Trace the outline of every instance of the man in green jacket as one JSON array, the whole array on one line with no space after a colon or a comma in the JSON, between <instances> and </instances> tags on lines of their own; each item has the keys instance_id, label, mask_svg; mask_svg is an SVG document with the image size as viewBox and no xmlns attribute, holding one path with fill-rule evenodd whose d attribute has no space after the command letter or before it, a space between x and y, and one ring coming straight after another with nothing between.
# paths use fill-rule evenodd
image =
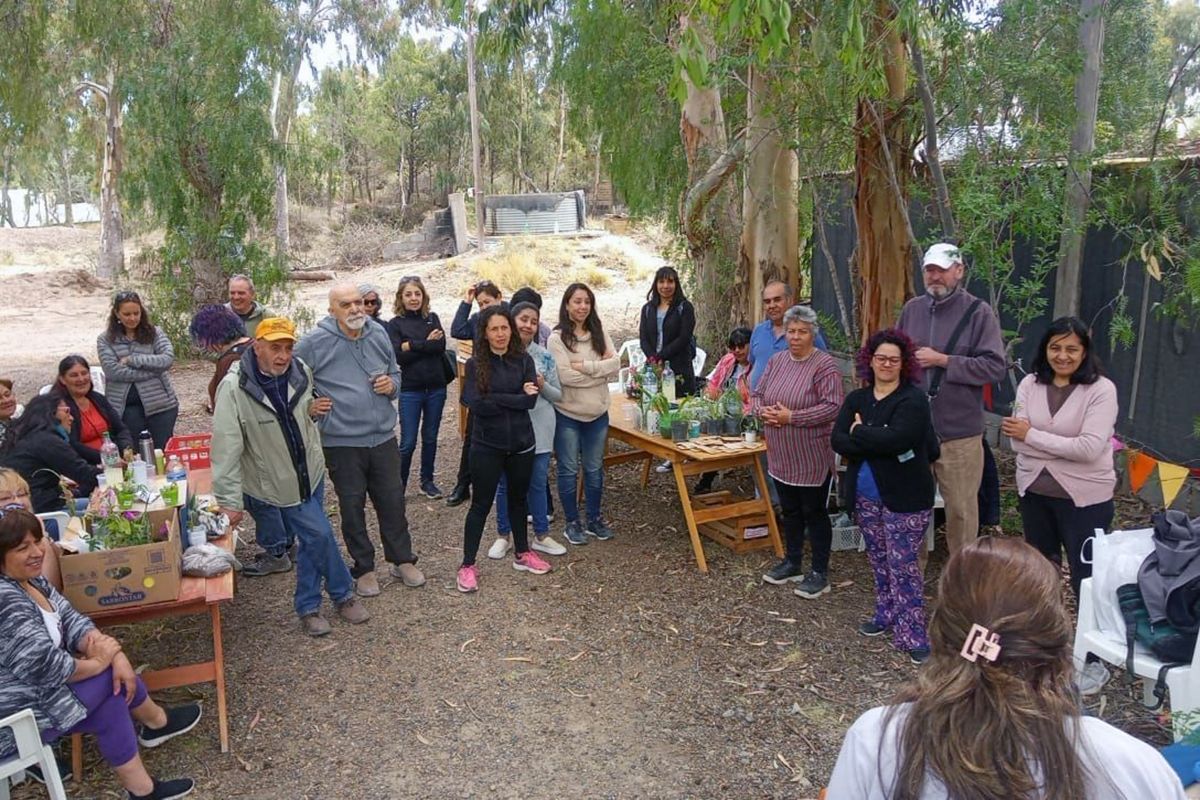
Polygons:
<instances>
[{"instance_id":1,"label":"man in green jacket","mask_svg":"<svg viewBox=\"0 0 1200 800\"><path fill-rule=\"evenodd\" d=\"M287 319L271 317L259 323L256 341L219 383L213 421L212 459L213 489L218 504L235 526L247 511L257 519L256 511L279 513L285 526L296 535L298 546L294 605L304 631L314 637L330 633L330 624L321 614L321 586L323 582L342 619L355 624L366 622L370 615L354 595L352 577L341 556L323 505L325 463L319 434L312 417L329 412L329 398L314 398L312 373L302 361L292 358L296 337L295 326Z\"/></svg>"}]
</instances>

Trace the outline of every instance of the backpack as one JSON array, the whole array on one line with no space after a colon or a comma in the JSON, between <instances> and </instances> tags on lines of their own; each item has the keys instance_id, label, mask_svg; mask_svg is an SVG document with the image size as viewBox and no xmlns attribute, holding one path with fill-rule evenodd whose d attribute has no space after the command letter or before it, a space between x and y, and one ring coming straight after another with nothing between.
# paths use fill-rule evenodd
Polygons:
<instances>
[{"instance_id":1,"label":"backpack","mask_svg":"<svg viewBox=\"0 0 1200 800\"><path fill-rule=\"evenodd\" d=\"M1190 665L1197 638L1197 631L1190 632L1177 628L1168 621L1153 625L1141 591L1135 582L1118 587L1117 596L1122 616L1126 627L1126 673L1131 684L1136 678L1134 671L1134 643L1140 643L1163 663L1152 691L1157 702L1150 710L1156 710L1162 706L1167 694L1166 676L1171 668Z\"/></svg>"}]
</instances>

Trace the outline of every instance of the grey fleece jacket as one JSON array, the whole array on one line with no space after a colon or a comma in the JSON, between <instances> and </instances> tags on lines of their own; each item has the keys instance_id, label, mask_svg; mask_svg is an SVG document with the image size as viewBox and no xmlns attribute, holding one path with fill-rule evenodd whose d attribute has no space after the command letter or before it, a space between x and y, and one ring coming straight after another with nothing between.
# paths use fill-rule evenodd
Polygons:
<instances>
[{"instance_id":1,"label":"grey fleece jacket","mask_svg":"<svg viewBox=\"0 0 1200 800\"><path fill-rule=\"evenodd\" d=\"M332 398L333 409L318 421L323 447L374 447L394 437L397 415L394 402L401 379L389 336L383 324L369 319L357 338L351 339L342 332L335 318L329 315L297 343L295 353L312 369L316 395ZM394 388L390 395L377 394L372 390L373 377L386 374L393 380Z\"/></svg>"},{"instance_id":2,"label":"grey fleece jacket","mask_svg":"<svg viewBox=\"0 0 1200 800\"><path fill-rule=\"evenodd\" d=\"M987 302L982 302L975 311L952 352L936 398L932 399L931 406L935 430L940 440L944 441L981 435L983 431L982 386L1001 380L1007 371L999 321ZM902 330L920 347L927 346L944 353L953 331L976 298L961 287L938 302L927 294L909 300L904 307L896 327ZM929 369L924 372L922 388L928 390L932 376L941 370Z\"/></svg>"}]
</instances>

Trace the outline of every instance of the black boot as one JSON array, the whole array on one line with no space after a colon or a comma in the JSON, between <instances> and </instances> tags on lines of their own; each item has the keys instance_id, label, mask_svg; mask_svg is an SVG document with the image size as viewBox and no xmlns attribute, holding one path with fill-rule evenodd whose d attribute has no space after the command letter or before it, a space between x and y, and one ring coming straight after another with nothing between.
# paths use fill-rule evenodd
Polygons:
<instances>
[{"instance_id":1,"label":"black boot","mask_svg":"<svg viewBox=\"0 0 1200 800\"><path fill-rule=\"evenodd\" d=\"M470 490L468 485L460 484L455 486L453 490L446 500L448 506L453 507L462 504L470 499Z\"/></svg>"}]
</instances>

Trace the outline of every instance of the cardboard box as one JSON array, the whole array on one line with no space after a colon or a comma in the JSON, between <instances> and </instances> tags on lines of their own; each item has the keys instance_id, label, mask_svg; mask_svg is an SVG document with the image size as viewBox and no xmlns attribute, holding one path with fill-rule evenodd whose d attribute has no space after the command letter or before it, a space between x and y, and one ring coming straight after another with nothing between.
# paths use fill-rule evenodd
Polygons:
<instances>
[{"instance_id":1,"label":"cardboard box","mask_svg":"<svg viewBox=\"0 0 1200 800\"><path fill-rule=\"evenodd\" d=\"M61 564L65 596L78 611L85 614L117 608L126 608L176 600L179 595L181 580L181 541L178 508L149 510L151 530L158 530L163 522L167 523L169 535L166 540L113 550L83 553L64 553Z\"/></svg>"}]
</instances>

